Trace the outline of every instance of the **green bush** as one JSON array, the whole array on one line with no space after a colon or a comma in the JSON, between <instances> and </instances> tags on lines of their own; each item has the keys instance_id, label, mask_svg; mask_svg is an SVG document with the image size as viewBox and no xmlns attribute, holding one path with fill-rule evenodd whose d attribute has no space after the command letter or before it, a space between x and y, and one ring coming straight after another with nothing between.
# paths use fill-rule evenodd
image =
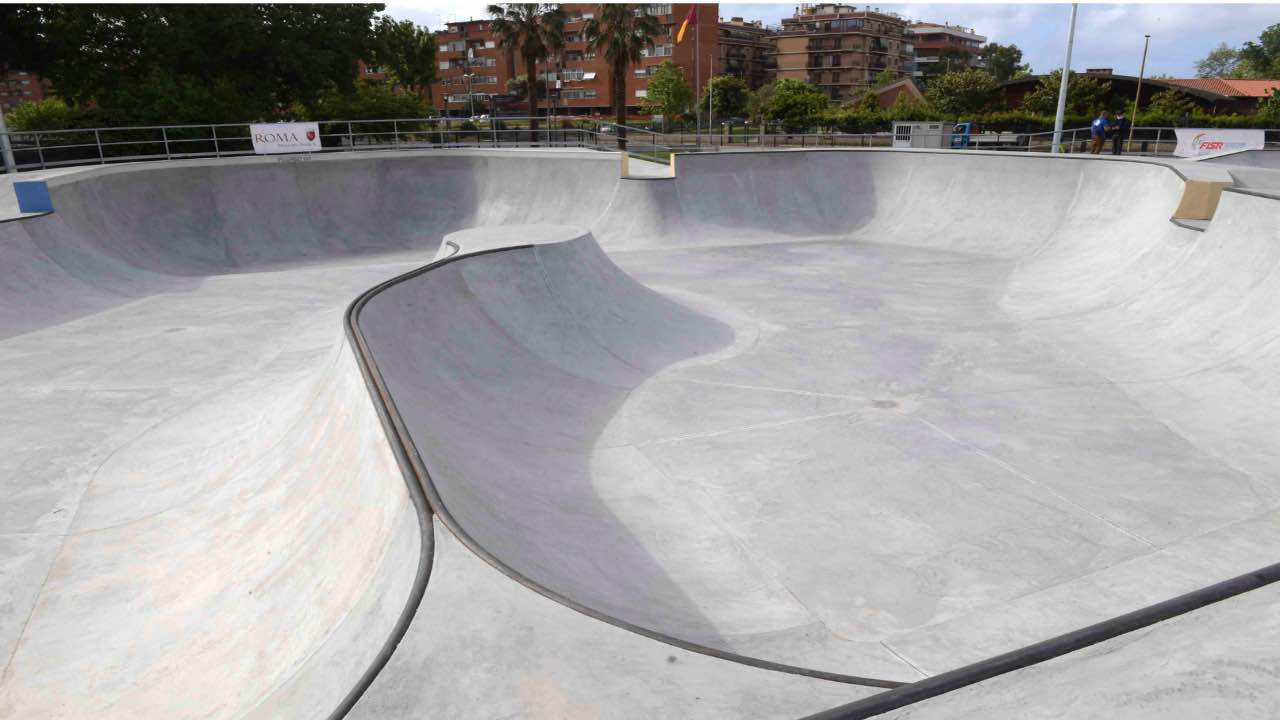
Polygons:
<instances>
[{"instance_id":1,"label":"green bush","mask_svg":"<svg viewBox=\"0 0 1280 720\"><path fill-rule=\"evenodd\" d=\"M87 127L92 127L93 114L80 109L69 107L62 99L52 98L41 101L21 103L15 108L4 113L9 130L20 131L58 130Z\"/></svg>"}]
</instances>

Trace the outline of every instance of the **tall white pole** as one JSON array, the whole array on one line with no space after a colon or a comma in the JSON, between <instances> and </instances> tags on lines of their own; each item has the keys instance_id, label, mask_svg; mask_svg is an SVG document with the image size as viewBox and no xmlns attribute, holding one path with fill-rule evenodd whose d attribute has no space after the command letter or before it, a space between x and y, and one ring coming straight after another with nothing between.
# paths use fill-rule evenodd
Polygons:
<instances>
[{"instance_id":1,"label":"tall white pole","mask_svg":"<svg viewBox=\"0 0 1280 720\"><path fill-rule=\"evenodd\" d=\"M1063 66L1058 98L1051 152L1055 154L1060 152L1060 145L1063 128L1070 71L1071 59L1078 6L1077 2L1072 4L1066 50L1066 58Z\"/></svg>"},{"instance_id":2,"label":"tall white pole","mask_svg":"<svg viewBox=\"0 0 1280 720\"><path fill-rule=\"evenodd\" d=\"M3 156L3 161L6 172L11 175L16 174L16 165L4 117L3 107L0 107L0 152Z\"/></svg>"},{"instance_id":3,"label":"tall white pole","mask_svg":"<svg viewBox=\"0 0 1280 720\"><path fill-rule=\"evenodd\" d=\"M1140 69L1140 74L1138 79L1137 88L1135 95L1134 107L1130 124L1129 136L1126 142L1126 152L1131 152L1133 133L1137 123L1137 118L1143 79L1145 72L1145 63L1148 51L1150 34L1144 35L1144 49Z\"/></svg>"}]
</instances>

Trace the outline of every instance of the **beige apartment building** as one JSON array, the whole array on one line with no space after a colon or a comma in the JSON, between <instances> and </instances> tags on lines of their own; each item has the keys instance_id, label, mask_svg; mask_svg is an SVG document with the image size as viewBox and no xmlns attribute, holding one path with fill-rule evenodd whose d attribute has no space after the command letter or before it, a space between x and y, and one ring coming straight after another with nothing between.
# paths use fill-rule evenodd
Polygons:
<instances>
[{"instance_id":1,"label":"beige apartment building","mask_svg":"<svg viewBox=\"0 0 1280 720\"><path fill-rule=\"evenodd\" d=\"M760 20L747 21L740 17L733 17L727 22L719 21L719 60L716 74L732 75L740 78L753 90L764 84L773 68L773 46L769 40L770 32Z\"/></svg>"},{"instance_id":2,"label":"beige apartment building","mask_svg":"<svg viewBox=\"0 0 1280 720\"><path fill-rule=\"evenodd\" d=\"M909 21L894 13L882 12L877 8L826 3L800 6L793 17L783 19L781 31L771 36L775 49L777 79L794 79L817 85L834 101L850 100L860 91L871 87L877 74L888 67L900 79L910 77L913 70L913 47L906 34Z\"/></svg>"}]
</instances>

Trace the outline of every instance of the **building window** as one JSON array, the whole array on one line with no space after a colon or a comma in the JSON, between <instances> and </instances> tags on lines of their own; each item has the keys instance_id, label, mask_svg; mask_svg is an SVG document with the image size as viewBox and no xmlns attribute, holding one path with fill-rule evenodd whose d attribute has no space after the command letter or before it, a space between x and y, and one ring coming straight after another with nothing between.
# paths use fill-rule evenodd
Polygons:
<instances>
[{"instance_id":1,"label":"building window","mask_svg":"<svg viewBox=\"0 0 1280 720\"><path fill-rule=\"evenodd\" d=\"M647 89L637 89L635 92L635 96L638 98L643 98L647 97Z\"/></svg>"},{"instance_id":2,"label":"building window","mask_svg":"<svg viewBox=\"0 0 1280 720\"><path fill-rule=\"evenodd\" d=\"M563 71L562 76L565 81L581 81L584 76L584 71L581 69L567 69Z\"/></svg>"},{"instance_id":3,"label":"building window","mask_svg":"<svg viewBox=\"0 0 1280 720\"><path fill-rule=\"evenodd\" d=\"M448 42L445 48L445 52L461 52L465 50L465 41L461 40L457 40Z\"/></svg>"},{"instance_id":4,"label":"building window","mask_svg":"<svg viewBox=\"0 0 1280 720\"><path fill-rule=\"evenodd\" d=\"M563 100L593 99L597 97L597 93L596 89L577 88L567 89L562 91L561 96Z\"/></svg>"},{"instance_id":5,"label":"building window","mask_svg":"<svg viewBox=\"0 0 1280 720\"><path fill-rule=\"evenodd\" d=\"M655 45L650 48L644 48L641 53L643 57L670 57L673 52L673 44L666 43Z\"/></svg>"}]
</instances>

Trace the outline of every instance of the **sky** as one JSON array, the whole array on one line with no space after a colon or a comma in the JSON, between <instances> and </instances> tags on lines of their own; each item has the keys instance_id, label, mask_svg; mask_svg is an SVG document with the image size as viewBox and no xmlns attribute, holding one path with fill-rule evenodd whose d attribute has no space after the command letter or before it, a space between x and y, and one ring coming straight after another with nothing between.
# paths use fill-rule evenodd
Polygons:
<instances>
[{"instance_id":1,"label":"sky","mask_svg":"<svg viewBox=\"0 0 1280 720\"><path fill-rule=\"evenodd\" d=\"M1146 74L1193 77L1196 62L1223 41L1234 48L1257 37L1269 25L1280 23L1280 4L1124 4L1080 3L1071 68L1111 68L1118 74L1137 75L1141 64L1144 33L1152 35ZM1018 45L1035 73L1046 72L1063 64L1070 4L938 4L872 3L871 7L895 12L912 20L956 24L972 28L992 42ZM415 0L411 2L387 2L387 13L398 19L409 19L437 30L449 21L485 17L487 3L462 0ZM781 18L792 15L797 3L722 3L718 12L723 19L738 16L776 26Z\"/></svg>"}]
</instances>

